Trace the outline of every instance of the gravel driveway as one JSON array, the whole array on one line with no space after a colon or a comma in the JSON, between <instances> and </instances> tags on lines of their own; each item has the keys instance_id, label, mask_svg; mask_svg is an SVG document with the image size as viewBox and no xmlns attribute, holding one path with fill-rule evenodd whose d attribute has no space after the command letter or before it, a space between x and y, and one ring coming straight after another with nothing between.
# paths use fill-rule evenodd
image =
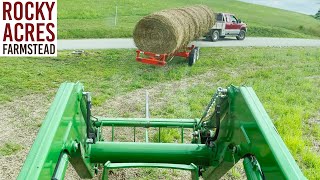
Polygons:
<instances>
[{"instance_id":1,"label":"gravel driveway","mask_svg":"<svg viewBox=\"0 0 320 180\"><path fill-rule=\"evenodd\" d=\"M252 37L248 37L242 41L237 40L234 38L227 38L217 41L218 42L200 41L193 42L191 43L201 47L249 47L253 46L260 47L286 47L293 46L291 47L298 46L313 46L320 47L320 39L309 39L287 38L272 38ZM93 39L71 40L58 40L58 50L74 50L95 49L111 49L132 48L136 48L132 38L115 38L113 39Z\"/></svg>"}]
</instances>

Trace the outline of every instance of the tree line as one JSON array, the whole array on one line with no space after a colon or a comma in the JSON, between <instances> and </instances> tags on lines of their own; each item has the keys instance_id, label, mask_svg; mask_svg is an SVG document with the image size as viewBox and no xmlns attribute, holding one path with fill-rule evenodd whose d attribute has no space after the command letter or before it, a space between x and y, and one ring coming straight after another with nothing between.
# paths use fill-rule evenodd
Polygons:
<instances>
[{"instance_id":1,"label":"tree line","mask_svg":"<svg viewBox=\"0 0 320 180\"><path fill-rule=\"evenodd\" d=\"M319 20L320 20L320 8L319 10L315 15L314 17Z\"/></svg>"}]
</instances>

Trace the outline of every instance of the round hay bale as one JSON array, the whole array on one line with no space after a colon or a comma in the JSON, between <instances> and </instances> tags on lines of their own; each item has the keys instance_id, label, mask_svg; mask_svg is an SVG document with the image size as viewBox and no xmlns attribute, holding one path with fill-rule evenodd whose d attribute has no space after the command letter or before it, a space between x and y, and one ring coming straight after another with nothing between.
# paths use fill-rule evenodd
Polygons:
<instances>
[{"instance_id":1,"label":"round hay bale","mask_svg":"<svg viewBox=\"0 0 320 180\"><path fill-rule=\"evenodd\" d=\"M200 28L200 22L198 20L199 18L198 13L191 8L183 8L179 10L185 13L185 17L188 18L189 18L188 21L189 22L188 24L190 29L189 33L190 33L189 35L190 39L188 40L194 40L192 39L197 38L198 35L196 34L199 32Z\"/></svg>"},{"instance_id":2,"label":"round hay bale","mask_svg":"<svg viewBox=\"0 0 320 180\"><path fill-rule=\"evenodd\" d=\"M160 11L147 16L140 20L136 25L133 34L134 41L136 45L140 50L145 51L161 54L166 54L173 53L179 50L186 48L189 43L193 40L198 38L208 32L213 25L214 21L214 15L212 11L209 7L201 5L200 5L190 7L173 9Z\"/></svg>"},{"instance_id":3,"label":"round hay bale","mask_svg":"<svg viewBox=\"0 0 320 180\"><path fill-rule=\"evenodd\" d=\"M190 41L192 41L194 38L196 30L195 29L195 25L193 21L192 16L188 13L184 11L182 10L184 9L177 9L177 10L179 13L179 15L182 15L183 19L188 21L183 21L185 23L182 23L183 27L183 36L182 34L183 39L182 43L180 47L186 47ZM189 23L186 23L187 22Z\"/></svg>"},{"instance_id":4,"label":"round hay bale","mask_svg":"<svg viewBox=\"0 0 320 180\"><path fill-rule=\"evenodd\" d=\"M199 8L203 9L203 11L207 12L205 13L207 16L207 21L206 25L205 23L206 27L204 27L203 31L207 31L208 27L210 29L215 23L215 16L213 12L212 14L212 10L206 6L202 5L200 5Z\"/></svg>"}]
</instances>

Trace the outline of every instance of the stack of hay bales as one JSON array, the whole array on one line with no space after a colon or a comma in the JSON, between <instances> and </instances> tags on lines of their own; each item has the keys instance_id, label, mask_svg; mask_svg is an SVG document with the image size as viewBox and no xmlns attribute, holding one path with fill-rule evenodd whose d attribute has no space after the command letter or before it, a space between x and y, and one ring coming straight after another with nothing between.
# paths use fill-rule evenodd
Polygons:
<instances>
[{"instance_id":1,"label":"stack of hay bales","mask_svg":"<svg viewBox=\"0 0 320 180\"><path fill-rule=\"evenodd\" d=\"M140 20L137 24L134 30L133 35L134 41L136 45L140 50L145 51L151 52L159 54L166 54L173 53L177 51L185 49L190 42L206 34L213 25L215 20L213 11L209 7L202 5L196 5L196 6L181 8L160 11L147 16Z\"/></svg>"}]
</instances>

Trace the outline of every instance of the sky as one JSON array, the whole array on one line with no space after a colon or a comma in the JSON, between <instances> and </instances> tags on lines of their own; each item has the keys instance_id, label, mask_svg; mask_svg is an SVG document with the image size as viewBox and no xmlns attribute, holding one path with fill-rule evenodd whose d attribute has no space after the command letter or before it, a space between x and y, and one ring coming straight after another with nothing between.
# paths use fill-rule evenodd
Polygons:
<instances>
[{"instance_id":1,"label":"sky","mask_svg":"<svg viewBox=\"0 0 320 180\"><path fill-rule=\"evenodd\" d=\"M239 0L241 1L251 3L264 5L287 10L293 11L305 14L311 15L315 15L318 11L320 8L320 0Z\"/></svg>"}]
</instances>

